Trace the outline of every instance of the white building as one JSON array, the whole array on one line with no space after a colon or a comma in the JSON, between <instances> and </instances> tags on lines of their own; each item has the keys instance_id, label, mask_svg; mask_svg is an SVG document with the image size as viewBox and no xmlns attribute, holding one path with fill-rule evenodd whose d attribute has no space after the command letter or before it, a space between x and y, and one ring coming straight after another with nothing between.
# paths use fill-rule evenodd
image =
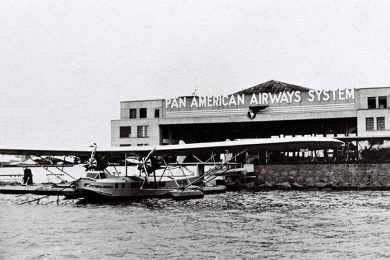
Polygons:
<instances>
[{"instance_id":1,"label":"white building","mask_svg":"<svg viewBox=\"0 0 390 260\"><path fill-rule=\"evenodd\" d=\"M120 106L120 119L111 121L111 142L113 146L122 146L151 145L177 143L180 139L188 143L243 138L266 137L286 135L319 135L336 136L340 138L347 136L351 138L357 137L366 140L374 139L379 142L390 138L390 114L388 106L390 93L390 87L328 90L313 90L293 85L275 81L269 81L227 96L202 97L196 96L179 97L166 100L162 99L134 101L121 101Z\"/></svg>"}]
</instances>

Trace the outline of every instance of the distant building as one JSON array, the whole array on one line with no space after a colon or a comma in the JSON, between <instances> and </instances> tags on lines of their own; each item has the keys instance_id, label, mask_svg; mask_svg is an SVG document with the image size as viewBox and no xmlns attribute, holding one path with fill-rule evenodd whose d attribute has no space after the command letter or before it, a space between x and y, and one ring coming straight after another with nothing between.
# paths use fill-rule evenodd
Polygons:
<instances>
[{"instance_id":1,"label":"distant building","mask_svg":"<svg viewBox=\"0 0 390 260\"><path fill-rule=\"evenodd\" d=\"M383 140L390 138L390 111L388 107L390 92L389 87L327 90L315 90L276 81L269 81L233 94L208 97L198 96L179 97L166 100L162 99L133 101L120 101L120 120L111 120L111 142L113 146L127 146L169 144L178 143L181 139L187 143L196 142L219 141L228 139L251 138L257 138L277 136L314 135L343 137Z\"/></svg>"}]
</instances>

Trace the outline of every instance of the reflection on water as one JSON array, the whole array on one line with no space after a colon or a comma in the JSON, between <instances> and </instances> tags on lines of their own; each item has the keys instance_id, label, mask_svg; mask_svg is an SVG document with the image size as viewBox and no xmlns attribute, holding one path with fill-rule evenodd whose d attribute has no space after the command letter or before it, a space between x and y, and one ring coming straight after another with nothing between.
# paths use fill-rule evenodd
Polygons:
<instances>
[{"instance_id":1,"label":"reflection on water","mask_svg":"<svg viewBox=\"0 0 390 260\"><path fill-rule=\"evenodd\" d=\"M256 258L277 259L283 258L320 259L338 258L349 259L385 258L390 256L390 192L289 192L273 191L253 193L246 192L211 195L199 200L181 201L151 199L143 201L114 204L96 204L85 202L63 201L58 206L54 197L41 201L39 205L33 203L19 206L18 203L35 197L31 195L17 197L13 195L0 195L0 259L21 259L25 258L46 259L78 258L89 259L133 258L208 259Z\"/></svg>"}]
</instances>

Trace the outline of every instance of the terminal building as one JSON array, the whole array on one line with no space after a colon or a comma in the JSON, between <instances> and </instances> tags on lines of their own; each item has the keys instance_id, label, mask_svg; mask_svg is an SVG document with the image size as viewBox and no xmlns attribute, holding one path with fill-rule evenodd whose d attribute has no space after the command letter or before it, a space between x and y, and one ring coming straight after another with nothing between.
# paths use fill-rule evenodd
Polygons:
<instances>
[{"instance_id":1,"label":"terminal building","mask_svg":"<svg viewBox=\"0 0 390 260\"><path fill-rule=\"evenodd\" d=\"M125 101L120 101L120 119L111 121L111 146L134 146L168 144L174 144L182 140L187 143L218 141L249 138L265 138L279 136L315 135L336 137L345 140L373 142L382 142L390 139L390 112L389 107L390 87L326 90L312 89L276 81L270 81L228 95L212 96L185 96L168 99Z\"/></svg>"}]
</instances>

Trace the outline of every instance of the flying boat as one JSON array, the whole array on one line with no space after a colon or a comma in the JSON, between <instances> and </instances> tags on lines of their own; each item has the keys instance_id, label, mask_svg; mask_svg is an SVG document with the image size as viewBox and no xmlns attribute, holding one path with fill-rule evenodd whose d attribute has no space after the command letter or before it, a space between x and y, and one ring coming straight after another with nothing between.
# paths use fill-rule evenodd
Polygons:
<instances>
[{"instance_id":1,"label":"flying boat","mask_svg":"<svg viewBox=\"0 0 390 260\"><path fill-rule=\"evenodd\" d=\"M42 157L47 156L72 156L77 157L79 162L85 165L85 175L73 182L74 187L78 196L88 199L109 200L127 200L156 197L161 198L187 199L203 197L205 193L216 190L204 184L227 172L237 164L235 160L247 152L272 151L298 151L302 149L316 150L321 149L334 149L342 145L342 141L327 137L286 137L282 138L266 138L231 140L217 142L195 143L183 143L167 145L127 147L100 148L95 144L84 149L65 149L32 147L28 148L18 147L0 147L0 154L11 155L22 155ZM106 169L111 165L114 167L120 164L125 166L125 173L113 174ZM220 154L228 155L222 160L216 160ZM192 162L185 162L185 158L192 158ZM195 166L195 171L189 170L189 166Z\"/></svg>"}]
</instances>

